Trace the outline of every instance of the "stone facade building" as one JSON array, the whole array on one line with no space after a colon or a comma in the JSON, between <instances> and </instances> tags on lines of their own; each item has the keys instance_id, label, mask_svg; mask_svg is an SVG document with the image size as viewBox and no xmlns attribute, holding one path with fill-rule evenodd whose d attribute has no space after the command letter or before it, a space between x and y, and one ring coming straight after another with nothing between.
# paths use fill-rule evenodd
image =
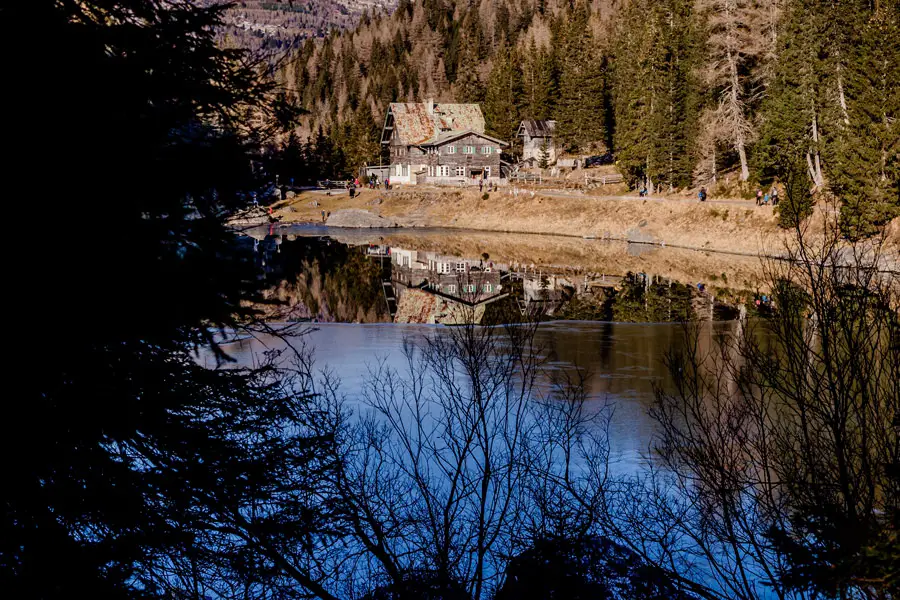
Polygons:
<instances>
[{"instance_id":1,"label":"stone facade building","mask_svg":"<svg viewBox=\"0 0 900 600\"><path fill-rule=\"evenodd\" d=\"M485 123L479 104L439 104L429 100L422 103L390 103L386 117L381 140L390 158L390 183L461 183L500 179L500 152L507 144L484 133Z\"/></svg>"}]
</instances>

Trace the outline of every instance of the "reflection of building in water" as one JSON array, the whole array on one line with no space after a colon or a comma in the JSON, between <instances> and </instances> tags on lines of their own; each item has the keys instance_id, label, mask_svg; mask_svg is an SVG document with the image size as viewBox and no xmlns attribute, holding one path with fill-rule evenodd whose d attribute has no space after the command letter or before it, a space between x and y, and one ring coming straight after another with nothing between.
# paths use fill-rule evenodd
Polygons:
<instances>
[{"instance_id":1,"label":"reflection of building in water","mask_svg":"<svg viewBox=\"0 0 900 600\"><path fill-rule=\"evenodd\" d=\"M522 302L520 306L524 314L533 314L537 312L552 316L565 299L564 288L573 288L570 280L554 275L526 275L521 275L522 285Z\"/></svg>"},{"instance_id":2,"label":"reflection of building in water","mask_svg":"<svg viewBox=\"0 0 900 600\"><path fill-rule=\"evenodd\" d=\"M365 251L368 256L376 256L374 257L388 256L390 253L390 248L386 245L381 245L371 244L366 247Z\"/></svg>"},{"instance_id":3,"label":"reflection of building in water","mask_svg":"<svg viewBox=\"0 0 900 600\"><path fill-rule=\"evenodd\" d=\"M459 323L472 317L476 322L480 321L484 305L506 296L501 279L500 265L484 259L468 259L431 252L424 252L395 247L390 249L391 263L391 277L398 295L398 322ZM465 314L464 307L477 309L471 314Z\"/></svg>"},{"instance_id":4,"label":"reflection of building in water","mask_svg":"<svg viewBox=\"0 0 900 600\"><path fill-rule=\"evenodd\" d=\"M468 259L431 252L422 252L400 248L392 247L390 253L392 264L392 280L405 286L419 288L436 293L442 294L467 303L478 303L487 301L502 293L501 272L492 261Z\"/></svg>"}]
</instances>

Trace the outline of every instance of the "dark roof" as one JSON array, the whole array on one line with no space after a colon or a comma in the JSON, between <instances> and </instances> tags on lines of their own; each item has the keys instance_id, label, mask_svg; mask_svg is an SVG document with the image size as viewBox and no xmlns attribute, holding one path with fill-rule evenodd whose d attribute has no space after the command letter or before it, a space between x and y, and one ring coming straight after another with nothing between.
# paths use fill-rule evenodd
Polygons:
<instances>
[{"instance_id":1,"label":"dark roof","mask_svg":"<svg viewBox=\"0 0 900 600\"><path fill-rule=\"evenodd\" d=\"M552 137L555 130L556 120L522 120L517 136L522 137L526 132L529 137Z\"/></svg>"}]
</instances>

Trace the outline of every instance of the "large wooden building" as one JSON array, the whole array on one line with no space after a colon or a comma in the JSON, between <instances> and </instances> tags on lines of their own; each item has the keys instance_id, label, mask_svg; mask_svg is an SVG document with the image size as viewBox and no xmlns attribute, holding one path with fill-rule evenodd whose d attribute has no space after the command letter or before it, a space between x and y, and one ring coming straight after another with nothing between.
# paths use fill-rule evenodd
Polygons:
<instances>
[{"instance_id":1,"label":"large wooden building","mask_svg":"<svg viewBox=\"0 0 900 600\"><path fill-rule=\"evenodd\" d=\"M430 100L420 103L390 103L386 117L381 140L390 158L390 183L460 183L482 180L497 180L500 176L500 151L507 144L484 133L485 123L479 104L442 104Z\"/></svg>"}]
</instances>

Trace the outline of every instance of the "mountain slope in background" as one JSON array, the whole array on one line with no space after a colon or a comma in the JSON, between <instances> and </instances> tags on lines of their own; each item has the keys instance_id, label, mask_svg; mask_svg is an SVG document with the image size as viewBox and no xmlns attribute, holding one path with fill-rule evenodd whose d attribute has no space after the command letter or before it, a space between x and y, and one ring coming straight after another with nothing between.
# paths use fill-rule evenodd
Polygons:
<instances>
[{"instance_id":1,"label":"mountain slope in background","mask_svg":"<svg viewBox=\"0 0 900 600\"><path fill-rule=\"evenodd\" d=\"M204 5L233 3L234 7L227 11L225 18L226 23L221 34L224 45L241 47L256 51L279 51L296 47L307 38L323 38L333 29L343 30L355 27L364 13L375 13L381 11L389 11L397 4L394 0L201 0Z\"/></svg>"}]
</instances>

